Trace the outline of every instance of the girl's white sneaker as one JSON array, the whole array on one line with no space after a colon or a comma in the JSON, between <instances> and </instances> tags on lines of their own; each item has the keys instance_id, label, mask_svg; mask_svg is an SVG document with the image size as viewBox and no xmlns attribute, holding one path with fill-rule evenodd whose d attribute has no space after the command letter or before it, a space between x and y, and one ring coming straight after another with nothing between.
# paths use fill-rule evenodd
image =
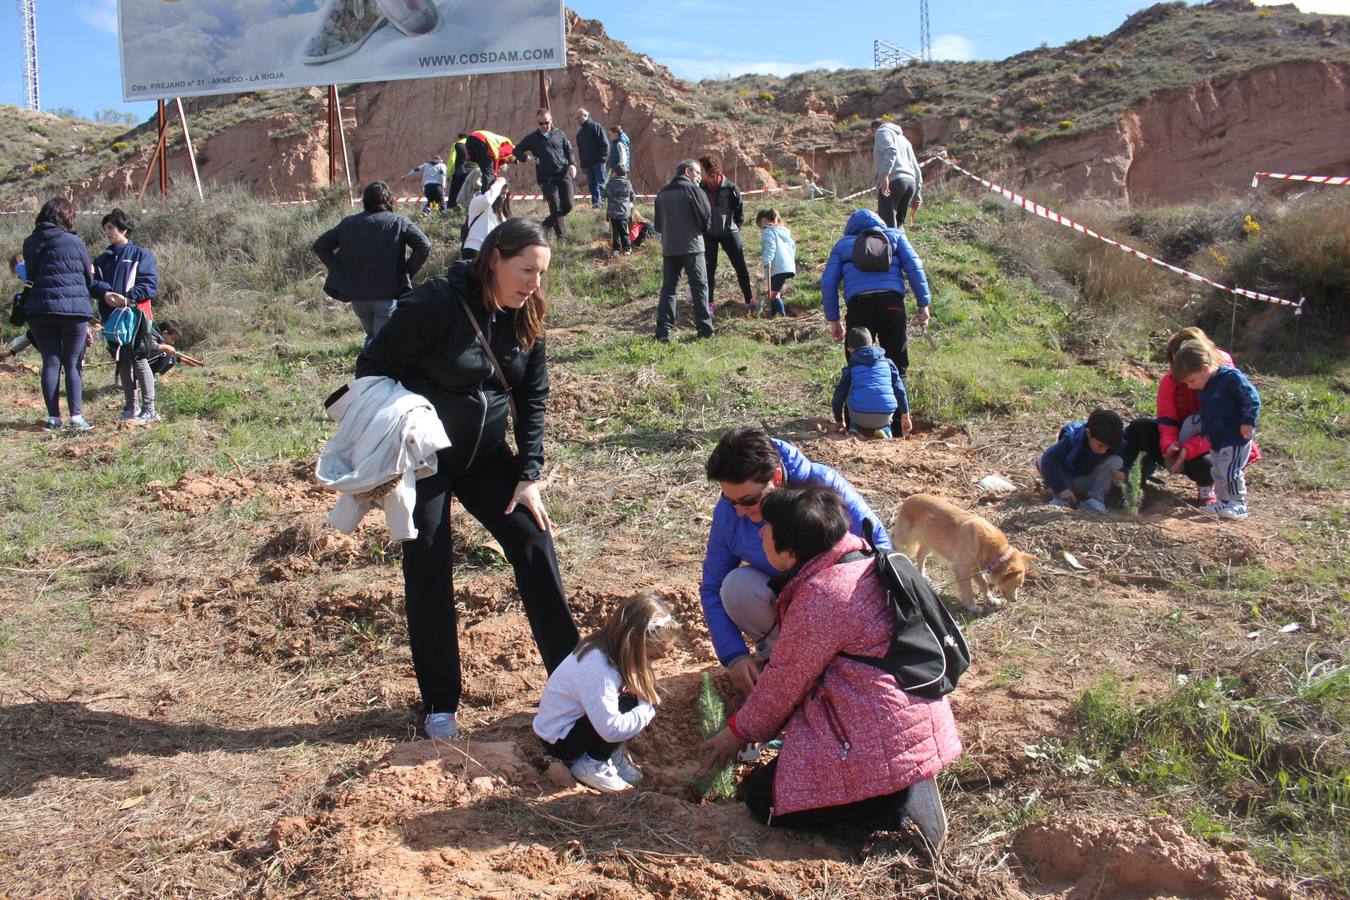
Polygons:
<instances>
[{"instance_id":1,"label":"girl's white sneaker","mask_svg":"<svg viewBox=\"0 0 1350 900\"><path fill-rule=\"evenodd\" d=\"M597 761L584 754L570 766L570 772L578 782L604 792L620 792L631 789L631 785L621 778L611 759Z\"/></svg>"}]
</instances>

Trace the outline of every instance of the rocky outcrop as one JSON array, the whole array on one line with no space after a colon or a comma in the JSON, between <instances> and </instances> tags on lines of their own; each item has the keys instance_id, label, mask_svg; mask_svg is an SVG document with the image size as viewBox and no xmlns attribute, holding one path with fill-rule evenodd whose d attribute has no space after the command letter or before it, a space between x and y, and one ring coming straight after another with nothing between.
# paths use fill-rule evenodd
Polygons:
<instances>
[{"instance_id":1,"label":"rocky outcrop","mask_svg":"<svg viewBox=\"0 0 1350 900\"><path fill-rule=\"evenodd\" d=\"M1350 141L1346 137L1350 116L1350 67L1329 62L1283 62L1229 78L1209 80L1187 91L1155 96L1131 109L1116 125L1084 134L1052 140L1019 154L1010 168L1021 173L1024 182L1052 182L1066 194L1111 197L1142 203L1173 202L1208 196L1219 189L1234 190L1248 184L1255 171L1343 174L1350 169Z\"/></svg>"}]
</instances>

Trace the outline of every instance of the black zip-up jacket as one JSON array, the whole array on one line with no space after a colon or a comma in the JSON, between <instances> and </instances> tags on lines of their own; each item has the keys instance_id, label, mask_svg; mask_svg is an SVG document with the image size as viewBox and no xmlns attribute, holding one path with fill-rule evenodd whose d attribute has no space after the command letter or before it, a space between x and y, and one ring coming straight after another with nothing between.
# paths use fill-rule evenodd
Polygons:
<instances>
[{"instance_id":1,"label":"black zip-up jacket","mask_svg":"<svg viewBox=\"0 0 1350 900\"><path fill-rule=\"evenodd\" d=\"M576 137L576 147L582 167L606 162L609 150L609 141L603 126L592 118L588 118L579 128Z\"/></svg>"},{"instance_id":2,"label":"black zip-up jacket","mask_svg":"<svg viewBox=\"0 0 1350 900\"><path fill-rule=\"evenodd\" d=\"M347 217L316 240L312 248L329 270L323 291L330 296L343 301L391 300L400 297L411 289L411 279L429 257L431 244L426 235L406 217L390 211L358 213ZM411 248L411 255L405 256L407 248Z\"/></svg>"},{"instance_id":3,"label":"black zip-up jacket","mask_svg":"<svg viewBox=\"0 0 1350 900\"><path fill-rule=\"evenodd\" d=\"M711 215L707 193L686 174L678 175L660 191L655 199L655 212L652 228L661 235L663 256L678 256L705 252L704 234L709 230Z\"/></svg>"},{"instance_id":4,"label":"black zip-up jacket","mask_svg":"<svg viewBox=\"0 0 1350 900\"><path fill-rule=\"evenodd\" d=\"M468 303L502 367L514 397L518 417L515 426L519 480L537 481L542 470L545 408L549 387L544 342L541 338L529 352L521 348L515 337L514 309L489 314L484 307L482 287L470 274L470 263L453 263L445 276L430 279L399 301L398 310L357 360L356 377L388 376L431 401L453 445L441 455L449 458L451 476L460 476L506 440L509 401L496 377L495 370L465 314L460 297Z\"/></svg>"},{"instance_id":5,"label":"black zip-up jacket","mask_svg":"<svg viewBox=\"0 0 1350 900\"><path fill-rule=\"evenodd\" d=\"M738 231L743 219L743 202L739 188L723 175L720 184L714 189L708 189L706 180L700 186L709 197L711 210L711 217L707 236L714 237L724 236Z\"/></svg>"},{"instance_id":6,"label":"black zip-up jacket","mask_svg":"<svg viewBox=\"0 0 1350 900\"><path fill-rule=\"evenodd\" d=\"M553 128L546 135L536 129L516 144L514 154L518 160L527 152L539 160L536 170L537 182L542 186L547 180L566 175L567 167L575 163L572 146L566 135L559 129Z\"/></svg>"}]
</instances>

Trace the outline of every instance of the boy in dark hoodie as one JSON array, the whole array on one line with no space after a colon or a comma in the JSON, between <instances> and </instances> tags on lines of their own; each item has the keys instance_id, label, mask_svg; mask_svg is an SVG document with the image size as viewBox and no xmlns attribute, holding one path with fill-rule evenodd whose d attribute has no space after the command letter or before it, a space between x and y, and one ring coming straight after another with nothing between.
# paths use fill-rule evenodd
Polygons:
<instances>
[{"instance_id":1,"label":"boy in dark hoodie","mask_svg":"<svg viewBox=\"0 0 1350 900\"><path fill-rule=\"evenodd\" d=\"M1125 446L1123 441L1124 427L1121 417L1113 411L1098 407L1085 422L1068 423L1060 429L1057 442L1043 453L1036 465L1052 496L1049 502L1051 506L1070 507L1076 502L1080 509L1101 513L1106 511L1105 499L1112 486L1125 480L1123 465Z\"/></svg>"},{"instance_id":2,"label":"boy in dark hoodie","mask_svg":"<svg viewBox=\"0 0 1350 900\"><path fill-rule=\"evenodd\" d=\"M903 435L908 436L912 428L906 389L896 364L886 356L883 348L873 342L873 336L867 328L855 327L848 331L846 345L849 355L848 365L844 367L834 393L832 405L836 423L840 430L844 430L844 410L847 405L849 423L848 430L872 436L892 437L892 419L898 415Z\"/></svg>"},{"instance_id":3,"label":"boy in dark hoodie","mask_svg":"<svg viewBox=\"0 0 1350 900\"><path fill-rule=\"evenodd\" d=\"M611 225L612 243L612 257L631 253L631 243L629 235L630 219L632 214L635 197L634 191L627 177L627 168L622 165L616 165L612 170L603 192L607 202L606 215Z\"/></svg>"}]
</instances>

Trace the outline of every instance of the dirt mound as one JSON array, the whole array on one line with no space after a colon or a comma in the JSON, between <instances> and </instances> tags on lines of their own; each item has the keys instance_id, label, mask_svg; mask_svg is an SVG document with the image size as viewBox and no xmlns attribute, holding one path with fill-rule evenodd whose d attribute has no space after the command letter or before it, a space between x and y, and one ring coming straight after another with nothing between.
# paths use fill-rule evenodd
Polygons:
<instances>
[{"instance_id":1,"label":"dirt mound","mask_svg":"<svg viewBox=\"0 0 1350 900\"><path fill-rule=\"evenodd\" d=\"M1023 828L1014 843L1014 850L1031 874L1056 896L1069 900L1079 898L1165 897L1286 898L1295 895L1289 883L1263 873L1247 853L1218 850L1186 834L1182 826L1169 816L1150 818L1097 819L1077 817L1055 817Z\"/></svg>"}]
</instances>

